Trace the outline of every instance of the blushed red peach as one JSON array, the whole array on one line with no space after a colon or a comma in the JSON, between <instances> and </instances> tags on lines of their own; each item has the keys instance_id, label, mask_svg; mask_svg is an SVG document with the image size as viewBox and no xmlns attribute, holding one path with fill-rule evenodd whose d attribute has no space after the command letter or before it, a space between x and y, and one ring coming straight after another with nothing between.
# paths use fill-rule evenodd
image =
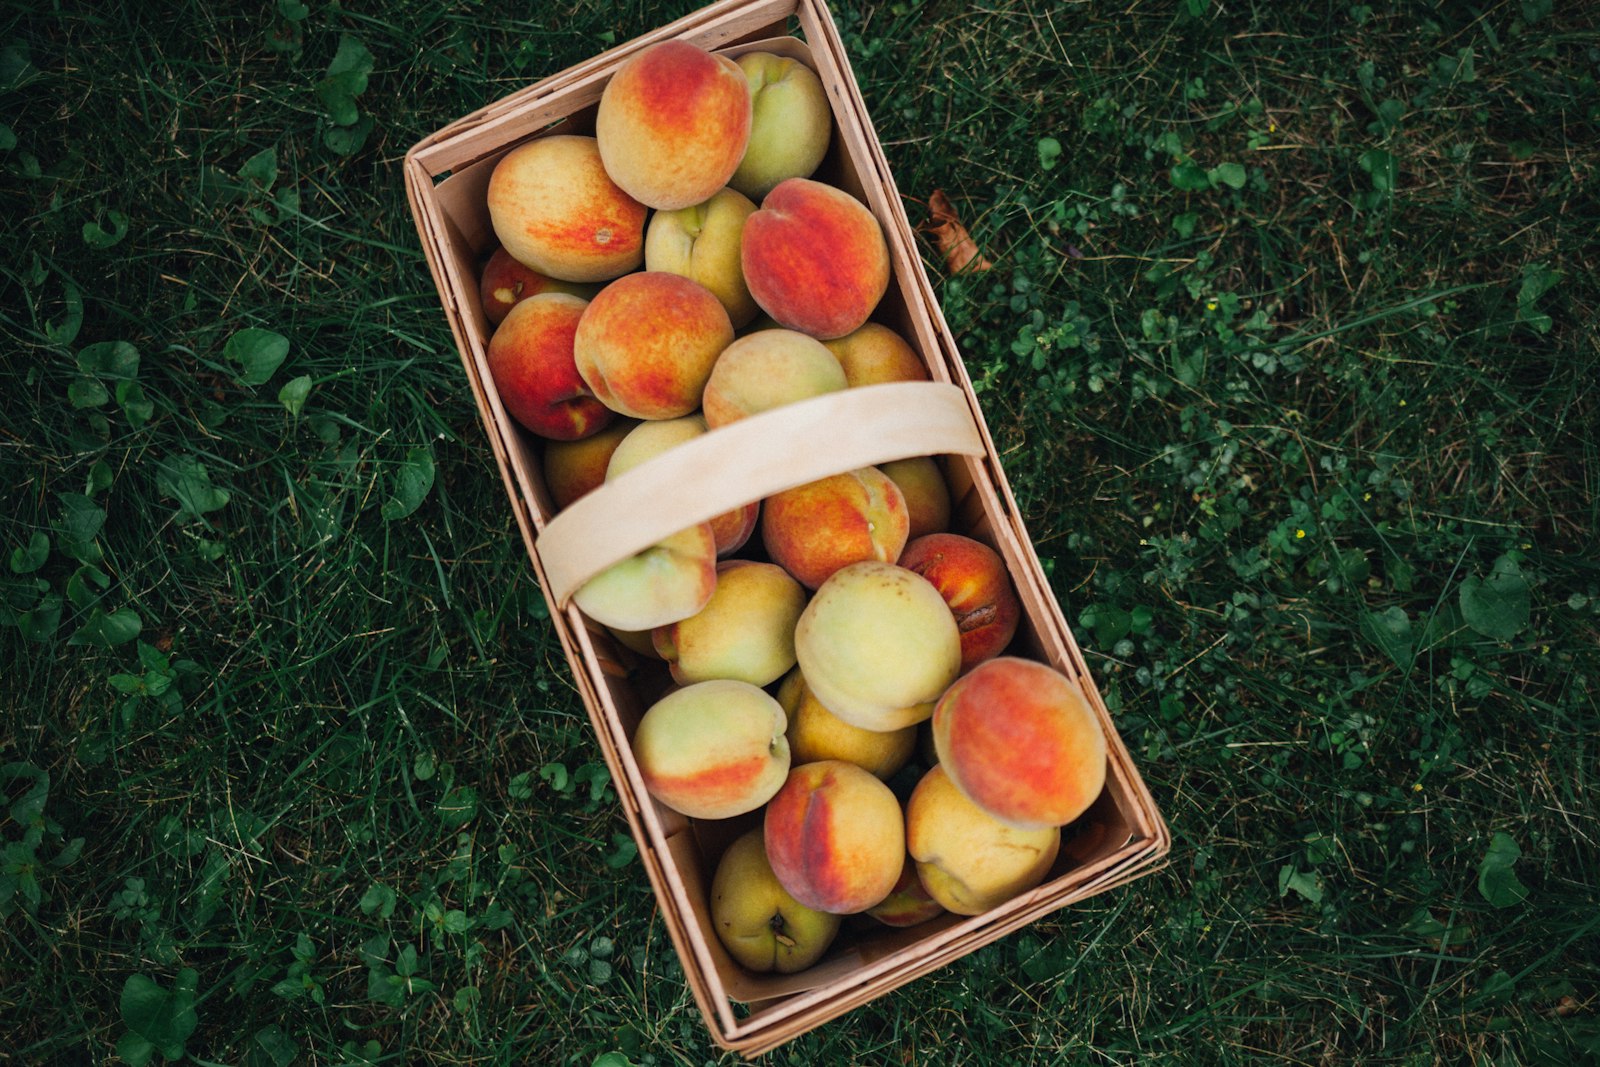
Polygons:
<instances>
[{"instance_id":1,"label":"blushed red peach","mask_svg":"<svg viewBox=\"0 0 1600 1067\"><path fill-rule=\"evenodd\" d=\"M516 305L490 339L486 359L497 392L505 409L522 426L543 437L563 441L577 440L603 429L612 420L614 414L594 397L577 370L574 359L574 336L587 304L579 298L559 293L544 293Z\"/></svg>"},{"instance_id":2,"label":"blushed red peach","mask_svg":"<svg viewBox=\"0 0 1600 1067\"><path fill-rule=\"evenodd\" d=\"M880 224L864 204L841 189L805 178L790 178L776 185L746 222L741 242L744 279L757 304L783 326L823 340L841 337L861 327L886 292L890 276L888 248Z\"/></svg>"},{"instance_id":3,"label":"blushed red peach","mask_svg":"<svg viewBox=\"0 0 1600 1067\"><path fill-rule=\"evenodd\" d=\"M548 277L516 261L503 246L496 249L484 266L480 280L480 297L485 313L491 324L498 325L516 303L540 293L551 291L568 293L586 300L593 296L596 289L591 285L568 282Z\"/></svg>"},{"instance_id":4,"label":"blushed red peach","mask_svg":"<svg viewBox=\"0 0 1600 1067\"><path fill-rule=\"evenodd\" d=\"M599 401L614 411L640 419L670 419L688 415L700 406L701 396L718 356L734 337L726 310L713 294L695 282L671 273L646 271L627 275L606 286L590 303L578 325L573 345L577 370Z\"/></svg>"},{"instance_id":5,"label":"blushed red peach","mask_svg":"<svg viewBox=\"0 0 1600 1067\"><path fill-rule=\"evenodd\" d=\"M622 191L607 175L594 138L574 135L551 135L534 140L509 152L494 168L486 197L493 230L510 256L548 276L572 282L596 282L618 277L641 265L646 207Z\"/></svg>"},{"instance_id":6,"label":"blushed red peach","mask_svg":"<svg viewBox=\"0 0 1600 1067\"><path fill-rule=\"evenodd\" d=\"M775 494L765 500L761 524L763 541L769 556L796 577L805 587L815 590L835 572L852 563L870 561L893 563L903 551L909 530L909 519L903 495L893 481L876 468L868 467L808 483Z\"/></svg>"},{"instance_id":7,"label":"blushed red peach","mask_svg":"<svg viewBox=\"0 0 1600 1067\"><path fill-rule=\"evenodd\" d=\"M897 928L905 928L928 921L944 913L946 909L934 899L921 882L915 862L908 853L900 876L888 897L868 911L869 915L886 925Z\"/></svg>"},{"instance_id":8,"label":"blushed red peach","mask_svg":"<svg viewBox=\"0 0 1600 1067\"><path fill-rule=\"evenodd\" d=\"M1060 827L1079 817L1101 793L1106 778L1107 748L1102 728L1078 688L1063 675L1045 664L1013 657L1000 657L981 664L950 686L936 706L931 722L935 749L952 783L961 793L999 821L1022 830Z\"/></svg>"},{"instance_id":9,"label":"blushed red peach","mask_svg":"<svg viewBox=\"0 0 1600 1067\"><path fill-rule=\"evenodd\" d=\"M719 679L688 686L661 699L644 714L632 740L632 748L647 790L663 804L692 818L723 819L757 809L785 784L789 768L789 753L784 737L785 715L773 697L749 683Z\"/></svg>"},{"instance_id":10,"label":"blushed red peach","mask_svg":"<svg viewBox=\"0 0 1600 1067\"><path fill-rule=\"evenodd\" d=\"M745 335L733 341L719 356L706 385L702 401L706 424L715 429L749 416L804 399L842 390L848 385L842 370L827 349L813 338L791 330L775 329Z\"/></svg>"},{"instance_id":11,"label":"blushed red peach","mask_svg":"<svg viewBox=\"0 0 1600 1067\"><path fill-rule=\"evenodd\" d=\"M749 87L743 72L735 62L678 39L652 45L624 63L610 80L601 97L595 123L599 151L609 175L631 196L654 209L673 210L704 202L725 186L742 159L750 136L752 109Z\"/></svg>"},{"instance_id":12,"label":"blushed red peach","mask_svg":"<svg viewBox=\"0 0 1600 1067\"><path fill-rule=\"evenodd\" d=\"M898 563L929 580L949 604L961 633L963 673L1001 653L1013 639L1021 616L1021 605L1002 558L992 548L971 538L951 533L934 533L909 542Z\"/></svg>"},{"instance_id":13,"label":"blushed red peach","mask_svg":"<svg viewBox=\"0 0 1600 1067\"><path fill-rule=\"evenodd\" d=\"M917 352L896 332L880 323L867 322L858 329L842 337L831 339L824 342L841 364L850 387L901 381L928 381L931 374Z\"/></svg>"},{"instance_id":14,"label":"blushed red peach","mask_svg":"<svg viewBox=\"0 0 1600 1067\"><path fill-rule=\"evenodd\" d=\"M788 893L805 906L833 914L851 914L868 910L889 895L899 876L905 851L904 822L899 803L886 785L860 767L841 761L820 761L793 768L786 781L768 803L763 824L768 857L776 877Z\"/></svg>"},{"instance_id":15,"label":"blushed red peach","mask_svg":"<svg viewBox=\"0 0 1600 1067\"><path fill-rule=\"evenodd\" d=\"M604 483L609 462L619 444L638 423L625 419L618 419L603 430L582 439L568 442L552 441L545 446L542 462L546 484L558 512Z\"/></svg>"}]
</instances>

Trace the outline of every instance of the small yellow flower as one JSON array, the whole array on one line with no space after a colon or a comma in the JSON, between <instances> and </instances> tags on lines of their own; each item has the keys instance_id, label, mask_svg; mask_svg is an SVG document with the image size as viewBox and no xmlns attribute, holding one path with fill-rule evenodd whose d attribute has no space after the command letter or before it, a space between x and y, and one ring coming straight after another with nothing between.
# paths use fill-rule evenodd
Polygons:
<instances>
[{"instance_id":1,"label":"small yellow flower","mask_svg":"<svg viewBox=\"0 0 1600 1067\"><path fill-rule=\"evenodd\" d=\"M1371 501L1371 492L1367 492L1363 494L1363 501Z\"/></svg>"},{"instance_id":2,"label":"small yellow flower","mask_svg":"<svg viewBox=\"0 0 1600 1067\"><path fill-rule=\"evenodd\" d=\"M1269 121L1269 132L1276 132L1277 128L1275 121Z\"/></svg>"},{"instance_id":3,"label":"small yellow flower","mask_svg":"<svg viewBox=\"0 0 1600 1067\"><path fill-rule=\"evenodd\" d=\"M1217 300L1209 300L1206 305L1207 310L1212 311L1216 310L1218 306Z\"/></svg>"},{"instance_id":4,"label":"small yellow flower","mask_svg":"<svg viewBox=\"0 0 1600 1067\"><path fill-rule=\"evenodd\" d=\"M1423 791L1424 786L1420 783L1414 783L1412 787L1413 792L1419 792Z\"/></svg>"},{"instance_id":5,"label":"small yellow flower","mask_svg":"<svg viewBox=\"0 0 1600 1067\"><path fill-rule=\"evenodd\" d=\"M1399 407L1403 407L1407 406L1407 402L1404 398L1399 401Z\"/></svg>"},{"instance_id":6,"label":"small yellow flower","mask_svg":"<svg viewBox=\"0 0 1600 1067\"><path fill-rule=\"evenodd\" d=\"M1548 655L1550 652L1550 646L1546 644L1541 646L1541 655Z\"/></svg>"},{"instance_id":7,"label":"small yellow flower","mask_svg":"<svg viewBox=\"0 0 1600 1067\"><path fill-rule=\"evenodd\" d=\"M1303 529L1296 529L1296 538L1301 539L1305 538L1307 532Z\"/></svg>"}]
</instances>

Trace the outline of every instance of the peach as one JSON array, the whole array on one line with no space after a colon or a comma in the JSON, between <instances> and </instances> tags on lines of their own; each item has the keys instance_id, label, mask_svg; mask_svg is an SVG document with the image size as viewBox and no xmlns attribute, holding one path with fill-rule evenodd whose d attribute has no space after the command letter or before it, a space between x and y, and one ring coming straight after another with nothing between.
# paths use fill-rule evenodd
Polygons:
<instances>
[{"instance_id":1,"label":"peach","mask_svg":"<svg viewBox=\"0 0 1600 1067\"><path fill-rule=\"evenodd\" d=\"M903 495L893 481L876 468L869 467L807 483L775 494L765 500L761 524L763 541L770 558L784 567L809 589L816 589L835 572L848 564L873 560L892 564L902 552L909 532L909 520Z\"/></svg>"},{"instance_id":2,"label":"peach","mask_svg":"<svg viewBox=\"0 0 1600 1067\"><path fill-rule=\"evenodd\" d=\"M620 644L641 656L651 660L659 661L661 657L655 650L652 638L653 631L628 631L607 627L608 631Z\"/></svg>"},{"instance_id":3,"label":"peach","mask_svg":"<svg viewBox=\"0 0 1600 1067\"><path fill-rule=\"evenodd\" d=\"M928 579L948 602L961 632L963 673L1001 653L1012 640L1021 616L1021 605L1002 558L992 548L971 538L951 533L934 533L909 542L898 563Z\"/></svg>"},{"instance_id":4,"label":"peach","mask_svg":"<svg viewBox=\"0 0 1600 1067\"><path fill-rule=\"evenodd\" d=\"M573 344L577 370L599 400L614 411L639 419L673 419L696 410L716 359L734 337L729 317L716 297L697 282L666 272L640 272L617 279L595 296L579 322Z\"/></svg>"},{"instance_id":5,"label":"peach","mask_svg":"<svg viewBox=\"0 0 1600 1067\"><path fill-rule=\"evenodd\" d=\"M900 876L888 897L868 911L869 915L888 926L899 928L910 927L930 920L944 913L946 909L935 900L923 885L917 873L916 864L908 853Z\"/></svg>"},{"instance_id":6,"label":"peach","mask_svg":"<svg viewBox=\"0 0 1600 1067\"><path fill-rule=\"evenodd\" d=\"M768 801L785 783L791 765L784 735L785 715L775 700L761 689L744 682L723 679L702 682L673 692L652 705L641 719L631 743L646 789L662 804L692 818L724 819L755 810Z\"/></svg>"},{"instance_id":7,"label":"peach","mask_svg":"<svg viewBox=\"0 0 1600 1067\"><path fill-rule=\"evenodd\" d=\"M614 414L593 396L578 371L573 356L573 337L587 305L581 298L559 293L545 293L517 304L491 337L486 360L497 392L508 413L524 428L552 440L575 441L605 428Z\"/></svg>"},{"instance_id":8,"label":"peach","mask_svg":"<svg viewBox=\"0 0 1600 1067\"><path fill-rule=\"evenodd\" d=\"M706 201L727 184L742 159L749 139L752 116L750 92L744 73L734 61L684 41L670 40L648 47L624 63L605 86L594 122L600 155L611 178L638 201L658 210L675 210Z\"/></svg>"},{"instance_id":9,"label":"peach","mask_svg":"<svg viewBox=\"0 0 1600 1067\"><path fill-rule=\"evenodd\" d=\"M652 638L657 654L669 663L672 677L681 684L728 677L763 687L778 679L795 664L793 632L807 597L806 591L780 567L770 563L736 560L718 564L716 588L705 608L689 618L654 629Z\"/></svg>"},{"instance_id":10,"label":"peach","mask_svg":"<svg viewBox=\"0 0 1600 1067\"><path fill-rule=\"evenodd\" d=\"M928 368L917 353L898 333L876 322L867 322L858 329L842 337L831 339L824 342L840 363L851 387L902 381L928 381L931 377Z\"/></svg>"},{"instance_id":11,"label":"peach","mask_svg":"<svg viewBox=\"0 0 1600 1067\"><path fill-rule=\"evenodd\" d=\"M909 762L917 741L918 726L914 725L886 732L864 730L840 719L821 704L810 691L798 667L785 676L776 696L788 718L787 734L793 763L797 765L831 759L853 763L885 781Z\"/></svg>"},{"instance_id":12,"label":"peach","mask_svg":"<svg viewBox=\"0 0 1600 1067\"><path fill-rule=\"evenodd\" d=\"M605 477L609 480L669 449L703 434L707 431L705 419L697 414L675 419L640 423L612 455ZM710 521L719 557L725 557L743 547L755 530L760 514L760 501L754 501L742 507L715 517Z\"/></svg>"},{"instance_id":13,"label":"peach","mask_svg":"<svg viewBox=\"0 0 1600 1067\"><path fill-rule=\"evenodd\" d=\"M627 631L648 630L687 618L705 608L716 586L716 545L710 526L703 523L677 533L623 561L618 562L587 581L573 594L573 601L587 616L610 628Z\"/></svg>"},{"instance_id":14,"label":"peach","mask_svg":"<svg viewBox=\"0 0 1600 1067\"><path fill-rule=\"evenodd\" d=\"M748 334L733 341L719 356L708 380L702 402L707 425L714 429L746 417L800 400L846 389L846 379L836 360L820 342L796 331L777 329Z\"/></svg>"},{"instance_id":15,"label":"peach","mask_svg":"<svg viewBox=\"0 0 1600 1067\"><path fill-rule=\"evenodd\" d=\"M795 635L797 661L815 697L836 716L862 729L890 731L923 721L932 713L932 705L959 675L960 643L956 622L938 591L923 578L904 568L881 562L861 562L842 568L825 582L802 613Z\"/></svg>"},{"instance_id":16,"label":"peach","mask_svg":"<svg viewBox=\"0 0 1600 1067\"><path fill-rule=\"evenodd\" d=\"M679 274L702 284L721 301L735 329L745 326L759 311L743 279L741 260L741 239L745 221L757 206L736 190L724 188L706 202L673 211L658 211L651 219L646 232L644 253L646 270Z\"/></svg>"},{"instance_id":17,"label":"peach","mask_svg":"<svg viewBox=\"0 0 1600 1067\"><path fill-rule=\"evenodd\" d=\"M945 532L949 526L952 507L949 490L938 464L932 457L914 457L881 464L879 469L900 488L906 501L909 521L908 542L933 533Z\"/></svg>"},{"instance_id":18,"label":"peach","mask_svg":"<svg viewBox=\"0 0 1600 1067\"><path fill-rule=\"evenodd\" d=\"M511 257L545 275L570 282L598 282L617 277L637 268L642 261L646 207L622 191L606 173L594 137L554 135L533 140L507 153L494 168L486 197L493 230Z\"/></svg>"},{"instance_id":19,"label":"peach","mask_svg":"<svg viewBox=\"0 0 1600 1067\"><path fill-rule=\"evenodd\" d=\"M742 263L745 280L756 303L783 326L823 340L841 337L862 327L887 290L890 274L887 244L880 225L867 207L844 190L805 178L790 178L778 184L764 199L760 208L747 219L742 237Z\"/></svg>"},{"instance_id":20,"label":"peach","mask_svg":"<svg viewBox=\"0 0 1600 1067\"><path fill-rule=\"evenodd\" d=\"M832 914L855 914L877 905L890 893L900 874L905 848L903 815L898 800L885 784L854 764L829 759L792 768L785 783L769 801L763 822L768 858L780 883L796 900L810 908Z\"/></svg>"},{"instance_id":21,"label":"peach","mask_svg":"<svg viewBox=\"0 0 1600 1067\"><path fill-rule=\"evenodd\" d=\"M946 690L931 718L935 749L954 786L995 819L1022 830L1058 827L1077 819L1101 793L1106 778L1107 748L1102 728L1077 687L1062 674L1043 663L1012 657L1001 657L982 663Z\"/></svg>"},{"instance_id":22,"label":"peach","mask_svg":"<svg viewBox=\"0 0 1600 1067\"><path fill-rule=\"evenodd\" d=\"M832 131L832 116L824 87L817 75L800 61L764 52L749 52L736 60L746 78L752 101L752 125L747 150L728 184L752 199L761 199L782 180L793 177L808 177L818 168L828 149Z\"/></svg>"},{"instance_id":23,"label":"peach","mask_svg":"<svg viewBox=\"0 0 1600 1067\"><path fill-rule=\"evenodd\" d=\"M621 442L638 423L627 419L618 419L603 430L574 442L552 441L546 444L542 461L545 481L558 512L604 483L608 463Z\"/></svg>"},{"instance_id":24,"label":"peach","mask_svg":"<svg viewBox=\"0 0 1600 1067\"><path fill-rule=\"evenodd\" d=\"M1024 831L1003 824L962 795L951 782L942 765L929 770L913 791L906 808L906 843L921 882L930 897L947 910L962 915L978 915L1042 883L1059 852L1061 832L1058 827Z\"/></svg>"},{"instance_id":25,"label":"peach","mask_svg":"<svg viewBox=\"0 0 1600 1067\"><path fill-rule=\"evenodd\" d=\"M548 277L516 261L504 248L500 247L490 256L483 269L480 280L480 297L487 319L497 326L515 304L524 299L546 291L564 292L588 300L597 291L594 286L563 281Z\"/></svg>"},{"instance_id":26,"label":"peach","mask_svg":"<svg viewBox=\"0 0 1600 1067\"><path fill-rule=\"evenodd\" d=\"M840 917L805 907L788 894L778 881L767 858L763 833L755 828L734 841L719 860L712 882L710 905L712 925L719 940L735 960L753 972L795 973L817 962L835 938L841 923Z\"/></svg>"}]
</instances>

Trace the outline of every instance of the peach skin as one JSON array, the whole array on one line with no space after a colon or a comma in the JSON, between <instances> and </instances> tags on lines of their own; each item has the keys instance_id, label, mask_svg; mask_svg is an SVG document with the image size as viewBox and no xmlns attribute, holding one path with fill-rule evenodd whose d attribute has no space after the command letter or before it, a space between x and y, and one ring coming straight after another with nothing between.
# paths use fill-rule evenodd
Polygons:
<instances>
[{"instance_id":1,"label":"peach skin","mask_svg":"<svg viewBox=\"0 0 1600 1067\"><path fill-rule=\"evenodd\" d=\"M916 862L918 877L931 898L947 910L962 915L978 915L1043 882L1059 851L1061 833L1058 827L1027 831L1005 825L963 796L950 781L942 765L933 767L914 789L906 808L907 851Z\"/></svg>"},{"instance_id":2,"label":"peach skin","mask_svg":"<svg viewBox=\"0 0 1600 1067\"><path fill-rule=\"evenodd\" d=\"M632 740L632 748L647 790L662 804L692 818L723 819L756 810L784 785L790 766L783 710L769 694L745 682L715 679L686 687L658 700L643 716Z\"/></svg>"},{"instance_id":3,"label":"peach skin","mask_svg":"<svg viewBox=\"0 0 1600 1067\"><path fill-rule=\"evenodd\" d=\"M899 381L926 381L931 377L927 367L913 348L896 332L876 322L868 322L845 336L823 342L841 363L850 387Z\"/></svg>"},{"instance_id":4,"label":"peach skin","mask_svg":"<svg viewBox=\"0 0 1600 1067\"><path fill-rule=\"evenodd\" d=\"M971 538L949 533L936 533L908 542L898 564L927 578L945 599L955 617L961 632L963 673L1001 653L1013 639L1021 616L1021 605L1001 557L988 546Z\"/></svg>"},{"instance_id":5,"label":"peach skin","mask_svg":"<svg viewBox=\"0 0 1600 1067\"><path fill-rule=\"evenodd\" d=\"M511 257L545 275L571 282L597 282L617 277L637 268L642 261L646 207L619 189L604 170L594 137L554 135L533 140L509 152L496 166L490 178L487 199L493 230Z\"/></svg>"},{"instance_id":6,"label":"peach skin","mask_svg":"<svg viewBox=\"0 0 1600 1067\"><path fill-rule=\"evenodd\" d=\"M840 568L861 561L894 562L902 553L910 528L904 497L894 482L876 468L869 467L811 482L775 494L765 500L761 524L763 542L771 559L783 566L809 589L816 589Z\"/></svg>"},{"instance_id":7,"label":"peach skin","mask_svg":"<svg viewBox=\"0 0 1600 1067\"><path fill-rule=\"evenodd\" d=\"M493 325L501 323L512 307L521 300L549 291L564 292L588 300L597 290L595 286L558 280L546 276L516 261L502 246L496 249L484 266L480 280L480 297L486 316Z\"/></svg>"},{"instance_id":8,"label":"peach skin","mask_svg":"<svg viewBox=\"0 0 1600 1067\"><path fill-rule=\"evenodd\" d=\"M558 441L578 440L604 428L615 416L594 397L579 374L573 358L573 338L586 304L581 298L559 293L545 293L517 304L490 339L486 359L494 385L506 410L520 425L541 436Z\"/></svg>"},{"instance_id":9,"label":"peach skin","mask_svg":"<svg viewBox=\"0 0 1600 1067\"><path fill-rule=\"evenodd\" d=\"M750 91L743 71L734 61L680 40L668 40L647 48L622 64L603 91L595 121L596 136L605 168L619 186L640 202L659 210L674 210L705 202L723 188L738 167L749 141L752 118Z\"/></svg>"},{"instance_id":10,"label":"peach skin","mask_svg":"<svg viewBox=\"0 0 1600 1067\"><path fill-rule=\"evenodd\" d=\"M731 342L718 357L701 400L707 425L715 429L749 416L804 399L843 390L847 384L843 372L828 350L813 338L791 330L777 329L747 334Z\"/></svg>"},{"instance_id":11,"label":"peach skin","mask_svg":"<svg viewBox=\"0 0 1600 1067\"><path fill-rule=\"evenodd\" d=\"M797 666L785 676L776 697L788 716L787 736L794 765L830 759L844 760L861 767L881 780L887 780L909 761L917 742L918 726L912 725L886 732L865 730L839 719L818 701L810 690Z\"/></svg>"},{"instance_id":12,"label":"peach skin","mask_svg":"<svg viewBox=\"0 0 1600 1067\"><path fill-rule=\"evenodd\" d=\"M590 303L578 325L573 342L577 370L599 401L614 411L639 419L671 419L690 414L700 406L701 396L718 356L733 339L732 325L720 301L703 286L675 274L648 271L623 276L604 288Z\"/></svg>"},{"instance_id":13,"label":"peach skin","mask_svg":"<svg viewBox=\"0 0 1600 1067\"><path fill-rule=\"evenodd\" d=\"M864 204L841 189L805 178L790 178L776 186L746 222L741 242L744 279L756 303L781 325L823 340L841 337L862 327L887 290L890 276L888 246L879 223Z\"/></svg>"},{"instance_id":14,"label":"peach skin","mask_svg":"<svg viewBox=\"0 0 1600 1067\"><path fill-rule=\"evenodd\" d=\"M951 686L937 704L931 723L936 752L954 787L997 820L1023 831L1064 826L1080 816L1102 792L1107 772L1107 744L1100 725L1076 686L1058 671L1041 663L1014 657L1001 657L982 663Z\"/></svg>"},{"instance_id":15,"label":"peach skin","mask_svg":"<svg viewBox=\"0 0 1600 1067\"><path fill-rule=\"evenodd\" d=\"M932 704L958 676L960 660L959 632L947 605L931 584L911 571L883 562L861 562L842 568L824 583L803 612L795 634L797 661L814 696L837 717L864 729L890 731L926 720L932 712Z\"/></svg>"},{"instance_id":16,"label":"peach skin","mask_svg":"<svg viewBox=\"0 0 1600 1067\"><path fill-rule=\"evenodd\" d=\"M841 918L805 907L782 889L767 859L762 831L755 828L737 839L720 858L711 886L711 913L713 929L731 956L750 971L792 974L816 963L831 944L840 927Z\"/></svg>"},{"instance_id":17,"label":"peach skin","mask_svg":"<svg viewBox=\"0 0 1600 1067\"><path fill-rule=\"evenodd\" d=\"M900 488L906 501L909 521L908 543L927 534L946 532L950 522L952 506L949 490L938 464L933 458L924 456L882 463L878 468Z\"/></svg>"},{"instance_id":18,"label":"peach skin","mask_svg":"<svg viewBox=\"0 0 1600 1067\"><path fill-rule=\"evenodd\" d=\"M718 565L716 588L705 609L686 619L655 629L652 639L657 654L669 663L672 676L680 685L717 678L732 678L763 687L778 679L795 664L793 630L807 599L806 591L778 565L746 560L730 560Z\"/></svg>"},{"instance_id":19,"label":"peach skin","mask_svg":"<svg viewBox=\"0 0 1600 1067\"><path fill-rule=\"evenodd\" d=\"M557 512L604 483L608 464L619 444L638 423L627 419L618 419L603 430L582 439L570 442L552 441L546 444L542 462L546 485L550 492Z\"/></svg>"},{"instance_id":20,"label":"peach skin","mask_svg":"<svg viewBox=\"0 0 1600 1067\"><path fill-rule=\"evenodd\" d=\"M792 768L787 780L768 803L763 822L768 858L780 883L796 900L810 908L832 914L854 914L875 906L888 896L900 875L905 850L904 821L900 805L886 785L860 767L841 761L823 761Z\"/></svg>"},{"instance_id":21,"label":"peach skin","mask_svg":"<svg viewBox=\"0 0 1600 1067\"><path fill-rule=\"evenodd\" d=\"M866 913L886 925L897 928L910 927L930 920L944 913L946 909L936 901L922 884L914 861L908 853L900 876L888 897Z\"/></svg>"},{"instance_id":22,"label":"peach skin","mask_svg":"<svg viewBox=\"0 0 1600 1067\"><path fill-rule=\"evenodd\" d=\"M741 260L741 239L745 221L757 206L737 191L726 187L705 202L674 211L657 211L650 220L645 237L645 269L680 274L703 285L721 300L736 330L746 326L759 312L743 279Z\"/></svg>"}]
</instances>

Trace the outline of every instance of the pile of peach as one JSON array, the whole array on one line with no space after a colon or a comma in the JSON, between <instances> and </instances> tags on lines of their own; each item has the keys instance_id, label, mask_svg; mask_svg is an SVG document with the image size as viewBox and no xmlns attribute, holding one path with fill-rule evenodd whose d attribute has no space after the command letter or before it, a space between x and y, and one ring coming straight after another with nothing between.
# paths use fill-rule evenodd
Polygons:
<instances>
[{"instance_id":1,"label":"pile of peach","mask_svg":"<svg viewBox=\"0 0 1600 1067\"><path fill-rule=\"evenodd\" d=\"M647 710L631 742L643 780L657 801L695 819L729 819L765 808L763 824L727 849L712 880L712 924L731 955L752 970L798 971L823 955L845 915L864 912L897 927L949 912L977 915L1042 882L1060 847L1060 827L1082 815L1104 787L1107 748L1098 724L1073 683L1042 663L1006 655L1022 611L1002 558L983 542L947 531L952 505L938 463L923 456L801 485L677 534L590 579L573 599L635 652L665 660L678 688ZM558 508L685 441L784 404L864 384L929 378L926 365L902 337L870 319L891 277L887 245L875 216L845 190L811 179L830 147L832 115L819 78L801 62L759 52L731 60L675 40L648 48L621 66L603 93L592 137L550 134L513 149L494 169L487 198L500 247L483 270L481 296L494 331L487 358L501 404L525 428L545 438L545 479ZM937 761L903 800L885 783L911 761L924 722Z\"/></svg>"}]
</instances>

